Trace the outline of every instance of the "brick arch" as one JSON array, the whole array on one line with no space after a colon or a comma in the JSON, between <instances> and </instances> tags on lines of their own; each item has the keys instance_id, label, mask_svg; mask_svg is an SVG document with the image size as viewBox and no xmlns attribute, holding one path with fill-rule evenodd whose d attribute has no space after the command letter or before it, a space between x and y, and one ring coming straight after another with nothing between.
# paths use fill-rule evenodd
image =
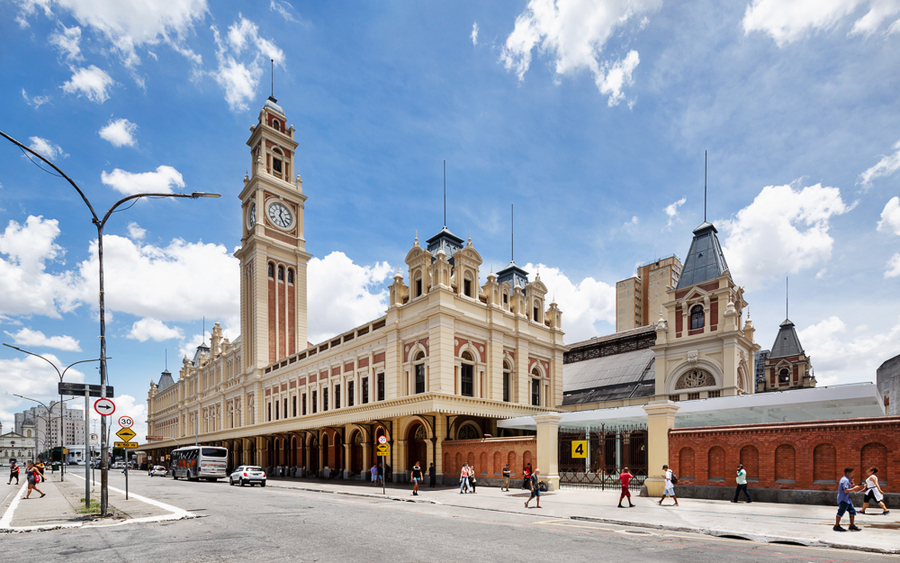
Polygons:
<instances>
[{"instance_id":1,"label":"brick arch","mask_svg":"<svg viewBox=\"0 0 900 563\"><path fill-rule=\"evenodd\" d=\"M507 462L510 467L511 472L515 472L516 467L516 454L514 451L510 451L508 454L507 458Z\"/></svg>"},{"instance_id":2,"label":"brick arch","mask_svg":"<svg viewBox=\"0 0 900 563\"><path fill-rule=\"evenodd\" d=\"M486 452L481 452L479 458L478 474L483 474L488 475L488 458Z\"/></svg>"},{"instance_id":3,"label":"brick arch","mask_svg":"<svg viewBox=\"0 0 900 563\"><path fill-rule=\"evenodd\" d=\"M851 449L857 451L861 451L864 447L870 443L875 442L883 444L887 447L889 451L895 451L900 449L900 443L891 437L889 432L873 432L862 435L850 443ZM881 468L879 468L879 473L881 473Z\"/></svg>"},{"instance_id":4,"label":"brick arch","mask_svg":"<svg viewBox=\"0 0 900 563\"><path fill-rule=\"evenodd\" d=\"M879 442L872 442L867 444L862 448L860 456L861 458L861 469L859 479L863 479L867 470L872 467L878 468L879 472L879 480L883 483L886 481L888 472L888 451L885 445ZM885 476L883 480L881 476Z\"/></svg>"},{"instance_id":5,"label":"brick arch","mask_svg":"<svg viewBox=\"0 0 900 563\"><path fill-rule=\"evenodd\" d=\"M696 477L695 470L695 454L693 449L689 447L683 447L679 453L679 461L678 470L680 474L679 477L686 479L693 479Z\"/></svg>"},{"instance_id":6,"label":"brick arch","mask_svg":"<svg viewBox=\"0 0 900 563\"><path fill-rule=\"evenodd\" d=\"M759 453L756 447L752 445L747 445L740 449L739 457L741 466L743 465L749 479L759 479Z\"/></svg>"},{"instance_id":7,"label":"brick arch","mask_svg":"<svg viewBox=\"0 0 900 563\"><path fill-rule=\"evenodd\" d=\"M445 452L443 458L443 464L442 473L451 473L450 454L449 452Z\"/></svg>"},{"instance_id":8,"label":"brick arch","mask_svg":"<svg viewBox=\"0 0 900 563\"><path fill-rule=\"evenodd\" d=\"M796 478L796 452L793 446L788 444L780 444L775 451L775 476L776 482L795 482Z\"/></svg>"},{"instance_id":9,"label":"brick arch","mask_svg":"<svg viewBox=\"0 0 900 563\"><path fill-rule=\"evenodd\" d=\"M534 464L532 454L530 451L526 450L523 454L522 463L523 467L527 466L530 462L532 465L532 469L535 469Z\"/></svg>"},{"instance_id":10,"label":"brick arch","mask_svg":"<svg viewBox=\"0 0 900 563\"><path fill-rule=\"evenodd\" d=\"M457 452L455 458L455 466L453 471L454 473L459 470L462 466L463 461L462 458L462 454L461 452Z\"/></svg>"},{"instance_id":11,"label":"brick arch","mask_svg":"<svg viewBox=\"0 0 900 563\"><path fill-rule=\"evenodd\" d=\"M470 466L474 465L475 463L475 456L474 452L469 451L467 457L467 461Z\"/></svg>"},{"instance_id":12,"label":"brick arch","mask_svg":"<svg viewBox=\"0 0 900 563\"><path fill-rule=\"evenodd\" d=\"M489 475L497 476L501 475L502 463L502 457L499 451L494 453L493 458L493 462L491 470Z\"/></svg>"},{"instance_id":13,"label":"brick arch","mask_svg":"<svg viewBox=\"0 0 900 563\"><path fill-rule=\"evenodd\" d=\"M725 450L720 446L714 446L708 450L708 480L724 480L725 476Z\"/></svg>"},{"instance_id":14,"label":"brick arch","mask_svg":"<svg viewBox=\"0 0 900 563\"><path fill-rule=\"evenodd\" d=\"M832 484L836 482L839 473L837 463L836 449L834 445L826 442L816 445L813 449L813 477L814 483L823 484Z\"/></svg>"}]
</instances>

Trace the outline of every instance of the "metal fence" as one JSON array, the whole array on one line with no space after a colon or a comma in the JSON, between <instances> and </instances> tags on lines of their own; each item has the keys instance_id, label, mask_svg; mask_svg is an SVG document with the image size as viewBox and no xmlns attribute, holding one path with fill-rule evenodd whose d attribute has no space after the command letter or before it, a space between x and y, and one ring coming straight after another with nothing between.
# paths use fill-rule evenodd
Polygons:
<instances>
[{"instance_id":1,"label":"metal fence","mask_svg":"<svg viewBox=\"0 0 900 563\"><path fill-rule=\"evenodd\" d=\"M559 433L559 462L558 467L561 486L569 488L594 488L618 490L620 486L619 475L626 466L634 477L632 484L637 487L641 486L646 478L648 470L647 445L647 428L644 424L623 426L590 428L580 430L568 429L561 429Z\"/></svg>"}]
</instances>

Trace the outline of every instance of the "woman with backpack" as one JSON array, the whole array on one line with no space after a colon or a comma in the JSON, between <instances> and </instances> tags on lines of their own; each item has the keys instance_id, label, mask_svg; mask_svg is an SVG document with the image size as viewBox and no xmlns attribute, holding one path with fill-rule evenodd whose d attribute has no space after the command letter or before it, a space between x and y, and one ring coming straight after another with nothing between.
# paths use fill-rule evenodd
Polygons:
<instances>
[{"instance_id":1,"label":"woman with backpack","mask_svg":"<svg viewBox=\"0 0 900 563\"><path fill-rule=\"evenodd\" d=\"M679 504L674 489L674 484L677 483L677 477L671 469L669 469L668 465L663 465L662 468L665 474L665 488L662 497L657 504L661 505L666 496L671 496L675 502L675 506L679 506Z\"/></svg>"},{"instance_id":2,"label":"woman with backpack","mask_svg":"<svg viewBox=\"0 0 900 563\"><path fill-rule=\"evenodd\" d=\"M41 494L42 499L45 495L36 485L41 479L39 471L32 462L28 462L26 470L26 478L28 485L28 489L24 498L28 499L33 489L34 490Z\"/></svg>"}]
</instances>

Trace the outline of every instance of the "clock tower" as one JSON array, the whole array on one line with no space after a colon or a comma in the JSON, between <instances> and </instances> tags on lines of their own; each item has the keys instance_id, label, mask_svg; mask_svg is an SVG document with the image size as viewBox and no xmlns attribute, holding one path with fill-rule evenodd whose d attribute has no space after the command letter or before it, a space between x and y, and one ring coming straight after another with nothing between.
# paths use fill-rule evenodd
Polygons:
<instances>
[{"instance_id":1,"label":"clock tower","mask_svg":"<svg viewBox=\"0 0 900 563\"><path fill-rule=\"evenodd\" d=\"M304 226L304 208L306 197L302 191L302 181L294 169L296 147L294 126L287 127L285 112L270 95L259 114L258 123L252 127L248 143L251 155L251 174L244 177L244 186L239 196L242 208L242 244L235 254L240 263L241 337L243 341L244 363L250 371L262 369L307 347L307 262L312 256L305 251Z\"/></svg>"}]
</instances>

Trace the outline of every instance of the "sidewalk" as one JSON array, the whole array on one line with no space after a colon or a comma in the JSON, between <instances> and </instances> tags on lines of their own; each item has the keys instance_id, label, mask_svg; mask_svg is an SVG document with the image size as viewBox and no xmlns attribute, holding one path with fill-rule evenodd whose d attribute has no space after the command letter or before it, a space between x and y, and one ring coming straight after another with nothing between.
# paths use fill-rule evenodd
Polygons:
<instances>
[{"instance_id":1,"label":"sidewalk","mask_svg":"<svg viewBox=\"0 0 900 563\"><path fill-rule=\"evenodd\" d=\"M697 499L679 499L680 506L675 507L670 498L660 507L655 499L633 496L634 508L616 508L620 491L603 491L592 489L565 489L541 494L541 510L536 509L533 500L528 510L523 505L530 495L527 491L514 488L508 493L493 487L479 487L476 494L459 494L458 488L436 488L420 487L419 496L411 496L411 485L388 484L385 496L393 500L437 504L503 512L538 514L549 519L572 519L642 527L672 531L699 533L722 537L734 537L760 542L787 542L813 547L827 547L892 554L900 554L900 511L892 511L888 516L880 516L880 509L865 515L858 515L856 522L863 532L836 532L832 531L837 507L780 504L756 502L751 504ZM328 493L378 497L383 498L382 489L356 481L334 481L274 478L267 485ZM846 514L842 523L845 528L850 524Z\"/></svg>"},{"instance_id":2,"label":"sidewalk","mask_svg":"<svg viewBox=\"0 0 900 563\"><path fill-rule=\"evenodd\" d=\"M111 486L108 487L108 517L102 518L97 514L84 514L78 511L84 508L84 477L68 472L64 482L60 482L60 474L47 472L47 480L37 486L47 495L43 498L35 492L26 500L27 485L23 477L19 486L12 485L0 490L0 532L32 531L74 527L109 526L137 522L150 522L195 517L186 511L131 493L128 500L125 499L125 491ZM92 484L91 501L100 501L99 480Z\"/></svg>"}]
</instances>

